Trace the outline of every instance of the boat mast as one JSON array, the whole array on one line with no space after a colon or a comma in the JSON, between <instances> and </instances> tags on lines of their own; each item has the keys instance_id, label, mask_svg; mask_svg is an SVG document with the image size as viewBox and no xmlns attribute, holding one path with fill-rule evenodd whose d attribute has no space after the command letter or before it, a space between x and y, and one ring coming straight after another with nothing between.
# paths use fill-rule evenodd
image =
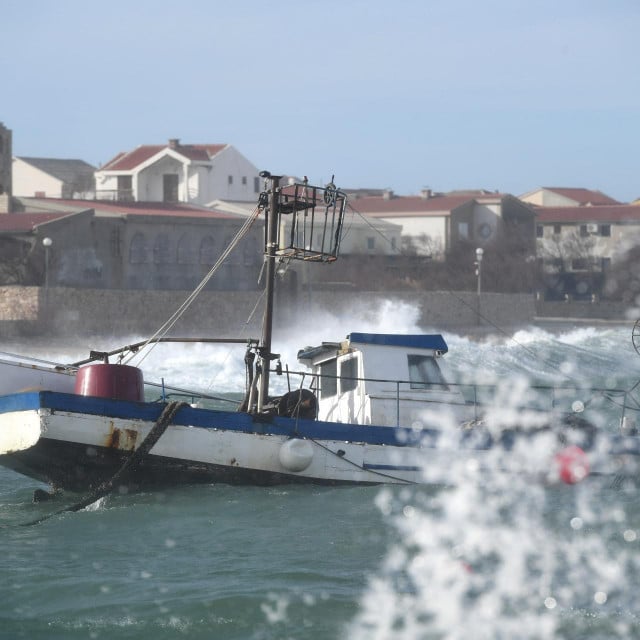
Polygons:
<instances>
[{"instance_id":1,"label":"boat mast","mask_svg":"<svg viewBox=\"0 0 640 640\"><path fill-rule=\"evenodd\" d=\"M269 384L269 371L271 359L271 353L276 264L279 211L278 212L280 176L272 176L269 172L263 171L260 176L270 180L272 185L269 194L269 202L266 211L265 274L266 281L265 294L266 298L261 341L259 352L261 369L257 411L261 413L265 404L268 400Z\"/></svg>"}]
</instances>

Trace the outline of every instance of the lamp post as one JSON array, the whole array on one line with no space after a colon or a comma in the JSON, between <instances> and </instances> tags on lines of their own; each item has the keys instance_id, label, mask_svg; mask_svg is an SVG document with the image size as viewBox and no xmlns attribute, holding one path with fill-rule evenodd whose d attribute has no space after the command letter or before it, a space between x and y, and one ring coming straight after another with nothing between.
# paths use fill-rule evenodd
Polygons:
<instances>
[{"instance_id":1,"label":"lamp post","mask_svg":"<svg viewBox=\"0 0 640 640\"><path fill-rule=\"evenodd\" d=\"M53 243L52 238L46 237L41 241L44 247L45 255L45 261L44 286L47 291L49 287L49 250Z\"/></svg>"},{"instance_id":2,"label":"lamp post","mask_svg":"<svg viewBox=\"0 0 640 640\"><path fill-rule=\"evenodd\" d=\"M477 320L478 324L481 324L481 316L480 312L481 306L481 286L482 266L482 262L484 251L482 248L476 248L476 259L475 263L477 280Z\"/></svg>"}]
</instances>

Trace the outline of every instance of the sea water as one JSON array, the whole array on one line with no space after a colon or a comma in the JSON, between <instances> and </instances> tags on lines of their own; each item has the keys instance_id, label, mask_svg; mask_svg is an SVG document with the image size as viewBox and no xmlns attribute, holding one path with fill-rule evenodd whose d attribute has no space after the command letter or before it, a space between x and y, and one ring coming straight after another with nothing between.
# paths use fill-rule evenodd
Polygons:
<instances>
[{"instance_id":1,"label":"sea water","mask_svg":"<svg viewBox=\"0 0 640 640\"><path fill-rule=\"evenodd\" d=\"M0 468L0 638L183 638L352 640L601 639L640 637L640 496L637 483L588 478L576 485L532 481L523 477L482 473L469 461L450 470L457 480L452 487L346 487L286 486L267 488L214 485L182 487L161 491L109 496L79 512L56 516L37 526L20 526L79 498L68 494L55 503L32 503L32 493L42 484ZM630 327L566 329L552 333L533 328L509 335L498 333L477 339L445 333L451 352L446 356L452 376L462 381L493 382L525 376L539 382L576 382L629 388L640 379L640 358L632 347ZM242 348L162 345L142 362L146 377L224 395L244 387ZM314 319L314 324L275 336L274 346L294 368L297 349L324 340L340 340L350 331L418 332L411 307L344 323L328 316ZM56 362L84 358L87 348L110 349L119 342L113 338L109 344L50 345L38 354ZM8 351L17 346L6 343L0 347Z\"/></svg>"}]
</instances>

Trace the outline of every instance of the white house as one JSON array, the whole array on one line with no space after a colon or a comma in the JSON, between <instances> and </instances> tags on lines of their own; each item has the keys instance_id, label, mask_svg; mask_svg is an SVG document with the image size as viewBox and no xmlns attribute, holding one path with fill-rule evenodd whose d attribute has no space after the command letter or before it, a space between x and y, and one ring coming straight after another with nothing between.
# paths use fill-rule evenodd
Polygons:
<instances>
[{"instance_id":1,"label":"white house","mask_svg":"<svg viewBox=\"0 0 640 640\"><path fill-rule=\"evenodd\" d=\"M381 219L401 226L404 249L414 249L418 254L440 259L458 242L471 242L482 248L496 241L500 231L505 229L506 220L519 225L525 224L531 227L530 235L533 240L533 210L512 196L481 191L435 194L425 189L419 196L396 196L390 191L386 195L357 198L349 202L352 209L368 218Z\"/></svg>"},{"instance_id":2,"label":"white house","mask_svg":"<svg viewBox=\"0 0 640 640\"><path fill-rule=\"evenodd\" d=\"M166 145L142 145L131 151L120 153L95 172L97 199L104 199L155 202L177 202L203 205L217 198L245 201L255 201L261 187L258 172L255 166L229 144L181 144L178 139L170 139Z\"/></svg>"},{"instance_id":3,"label":"white house","mask_svg":"<svg viewBox=\"0 0 640 640\"><path fill-rule=\"evenodd\" d=\"M94 177L95 167L82 160L76 159L42 158L28 157L14 157L12 163L13 197L38 197L71 199L76 198L94 198Z\"/></svg>"}]
</instances>

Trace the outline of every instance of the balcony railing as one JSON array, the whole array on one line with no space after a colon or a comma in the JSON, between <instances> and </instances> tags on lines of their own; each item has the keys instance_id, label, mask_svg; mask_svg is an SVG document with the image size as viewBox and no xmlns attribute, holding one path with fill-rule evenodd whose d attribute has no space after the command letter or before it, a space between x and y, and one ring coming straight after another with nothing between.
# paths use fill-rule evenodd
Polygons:
<instances>
[{"instance_id":1,"label":"balcony railing","mask_svg":"<svg viewBox=\"0 0 640 640\"><path fill-rule=\"evenodd\" d=\"M96 190L95 199L98 200L120 202L133 202L135 199L133 189L117 189L113 190Z\"/></svg>"}]
</instances>

